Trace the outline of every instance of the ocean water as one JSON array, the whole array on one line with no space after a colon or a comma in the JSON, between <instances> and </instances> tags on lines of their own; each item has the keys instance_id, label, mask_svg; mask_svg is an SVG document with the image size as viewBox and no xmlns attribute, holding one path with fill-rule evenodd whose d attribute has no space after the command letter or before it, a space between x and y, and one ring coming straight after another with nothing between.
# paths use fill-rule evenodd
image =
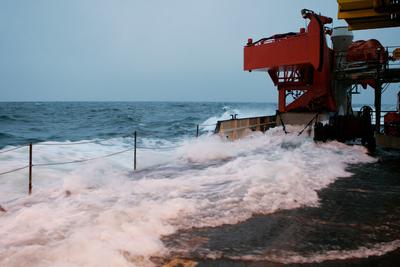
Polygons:
<instances>
[{"instance_id":1,"label":"ocean water","mask_svg":"<svg viewBox=\"0 0 400 267\"><path fill-rule=\"evenodd\" d=\"M17 145L29 142L58 141L73 141L97 139L107 139L132 136L135 130L144 138L167 141L174 141L196 135L196 124L213 124L219 119L229 119L231 114L237 114L241 117L263 114L272 114L276 108L275 104L206 103L141 102L50 102L6 103L2 102L0 106L0 148L10 145ZM202 130L208 130L213 128L203 126Z\"/></svg>"},{"instance_id":2,"label":"ocean water","mask_svg":"<svg viewBox=\"0 0 400 267\"><path fill-rule=\"evenodd\" d=\"M319 191L328 187L339 178L351 179L352 174L348 167L355 164L369 164L377 161L362 146L350 146L336 142L318 144L305 134L297 136L302 127L288 127L290 134L285 135L279 127L232 142L211 135L216 122L233 114L243 117L274 114L276 104L260 103L225 103L101 102L41 103L0 103L0 173L26 165L28 161L28 147L11 150L33 142L33 195L27 195L27 169L0 176L0 205L6 212L0 211L0 266L157 266L152 258L166 258L176 253L173 246L169 246L162 240L180 231L238 224L252 218L254 214L273 214L278 211L320 206ZM337 257L361 250L368 251L362 255L382 255L382 245L387 253L400 247L400 242L396 239L386 243L364 244L359 249L345 250L337 249ZM311 255L307 253L298 256L301 263L317 257L321 261L332 258L332 252L321 247ZM137 170L133 172L133 131L138 132ZM88 159L94 160L61 165L41 165ZM196 138L196 124L200 125L201 136ZM105 158L100 157L126 150L126 152ZM246 254L237 257L246 259ZM193 250L194 243L187 250Z\"/></svg>"}]
</instances>

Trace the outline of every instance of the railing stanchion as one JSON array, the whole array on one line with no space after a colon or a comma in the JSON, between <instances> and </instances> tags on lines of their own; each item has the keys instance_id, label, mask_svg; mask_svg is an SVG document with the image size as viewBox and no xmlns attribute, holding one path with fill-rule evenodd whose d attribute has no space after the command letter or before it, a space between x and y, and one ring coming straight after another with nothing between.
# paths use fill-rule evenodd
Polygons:
<instances>
[{"instance_id":1,"label":"railing stanchion","mask_svg":"<svg viewBox=\"0 0 400 267\"><path fill-rule=\"evenodd\" d=\"M32 165L33 167L32 162L32 143L30 143L29 146L29 194L33 193L32 192Z\"/></svg>"},{"instance_id":2,"label":"railing stanchion","mask_svg":"<svg viewBox=\"0 0 400 267\"><path fill-rule=\"evenodd\" d=\"M137 141L137 133L135 130L134 135L134 170L136 170L136 157Z\"/></svg>"},{"instance_id":3,"label":"railing stanchion","mask_svg":"<svg viewBox=\"0 0 400 267\"><path fill-rule=\"evenodd\" d=\"M199 135L199 126L197 123L196 132L196 139Z\"/></svg>"}]
</instances>

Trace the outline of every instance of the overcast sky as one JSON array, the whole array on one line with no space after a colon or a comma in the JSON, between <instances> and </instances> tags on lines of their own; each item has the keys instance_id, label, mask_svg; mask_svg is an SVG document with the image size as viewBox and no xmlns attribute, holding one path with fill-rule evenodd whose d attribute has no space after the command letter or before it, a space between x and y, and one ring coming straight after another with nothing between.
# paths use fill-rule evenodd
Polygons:
<instances>
[{"instance_id":1,"label":"overcast sky","mask_svg":"<svg viewBox=\"0 0 400 267\"><path fill-rule=\"evenodd\" d=\"M0 101L91 101L244 101L277 102L277 92L267 75L259 72L248 73L243 71L243 47L249 37L257 39L279 33L297 31L306 24L299 14L302 8L312 9L334 18L334 26L345 25L344 21L337 21L337 4L335 0L299 0L261 1L215 0L189 1L80 0L0 0ZM355 31L355 39L379 39L383 45L400 45L400 28ZM400 89L399 85L393 85L383 96L383 103L395 103L395 95ZM356 98L356 102L373 103L373 92L370 88Z\"/></svg>"}]
</instances>

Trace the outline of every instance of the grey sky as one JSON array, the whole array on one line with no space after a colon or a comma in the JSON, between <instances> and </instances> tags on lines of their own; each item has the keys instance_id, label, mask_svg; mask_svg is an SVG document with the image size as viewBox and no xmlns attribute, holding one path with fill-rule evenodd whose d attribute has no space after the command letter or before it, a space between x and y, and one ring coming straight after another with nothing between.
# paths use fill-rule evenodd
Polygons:
<instances>
[{"instance_id":1,"label":"grey sky","mask_svg":"<svg viewBox=\"0 0 400 267\"><path fill-rule=\"evenodd\" d=\"M222 0L182 1L74 0L1 0L0 8L0 101L94 100L99 101L127 100L210 101L246 101L277 102L277 93L268 76L258 72L250 73L242 71L243 47L248 37L256 39L283 32L296 31L305 24L299 13L302 8L312 9L335 19L334 26L345 25L344 21L337 21L337 4L335 0L306 0L254 1ZM399 28L355 32L355 39L378 39L385 45L400 45ZM394 96L400 89L399 85L393 85L383 97L383 103L395 103ZM356 102L373 102L373 90L369 89L356 98Z\"/></svg>"}]
</instances>

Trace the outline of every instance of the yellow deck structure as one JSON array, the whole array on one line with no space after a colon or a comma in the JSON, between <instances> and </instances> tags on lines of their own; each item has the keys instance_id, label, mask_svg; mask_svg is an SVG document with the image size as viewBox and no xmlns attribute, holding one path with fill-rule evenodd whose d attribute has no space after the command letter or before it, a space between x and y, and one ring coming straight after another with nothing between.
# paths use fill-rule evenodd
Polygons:
<instances>
[{"instance_id":1,"label":"yellow deck structure","mask_svg":"<svg viewBox=\"0 0 400 267\"><path fill-rule=\"evenodd\" d=\"M355 30L379 28L394 27L400 26L400 0L337 0L338 4L338 19L345 19L349 26L349 30Z\"/></svg>"}]
</instances>

